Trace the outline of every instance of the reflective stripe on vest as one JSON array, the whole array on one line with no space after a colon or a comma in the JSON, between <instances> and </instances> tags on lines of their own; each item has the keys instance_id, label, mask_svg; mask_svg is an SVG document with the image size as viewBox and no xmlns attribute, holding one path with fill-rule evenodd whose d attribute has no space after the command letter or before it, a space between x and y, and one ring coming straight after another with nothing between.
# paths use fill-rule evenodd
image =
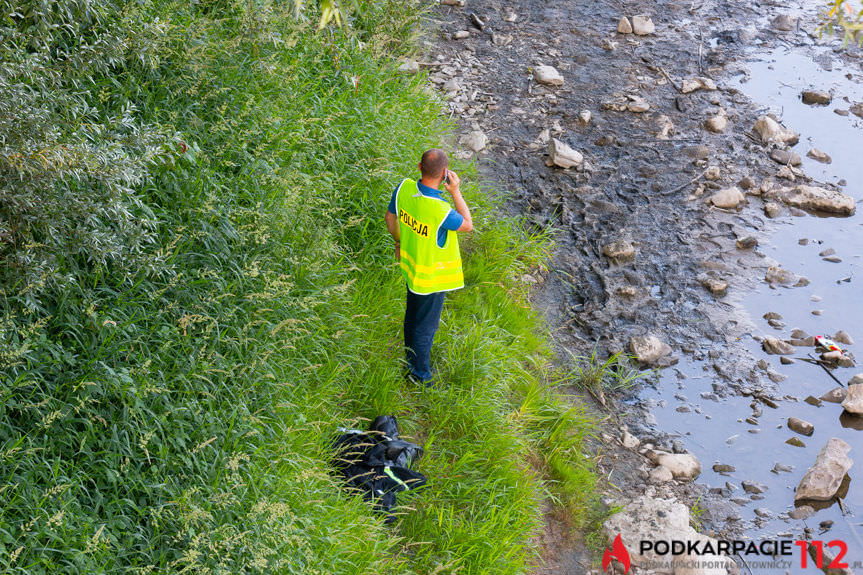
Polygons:
<instances>
[{"instance_id":1,"label":"reflective stripe on vest","mask_svg":"<svg viewBox=\"0 0 863 575\"><path fill-rule=\"evenodd\" d=\"M457 233L451 230L447 230L446 242L442 248L437 245L438 231L452 208L446 200L425 196L420 192L416 181L405 179L400 185L396 193L396 209L399 222L401 250L400 266L409 288L412 292L423 295L462 288L464 284L461 259Z\"/></svg>"}]
</instances>

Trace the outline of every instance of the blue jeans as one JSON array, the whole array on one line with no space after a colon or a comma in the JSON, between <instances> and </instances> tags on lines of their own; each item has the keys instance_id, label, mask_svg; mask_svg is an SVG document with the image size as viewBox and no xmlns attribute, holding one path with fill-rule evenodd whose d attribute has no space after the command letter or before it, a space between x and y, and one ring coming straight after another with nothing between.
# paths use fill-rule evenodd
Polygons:
<instances>
[{"instance_id":1,"label":"blue jeans","mask_svg":"<svg viewBox=\"0 0 863 575\"><path fill-rule=\"evenodd\" d=\"M429 382L432 378L432 372L430 355L434 337L439 325L444 300L445 292L438 292L427 295L419 295L407 290L407 299L404 323L404 334L407 360L410 374L423 382Z\"/></svg>"}]
</instances>

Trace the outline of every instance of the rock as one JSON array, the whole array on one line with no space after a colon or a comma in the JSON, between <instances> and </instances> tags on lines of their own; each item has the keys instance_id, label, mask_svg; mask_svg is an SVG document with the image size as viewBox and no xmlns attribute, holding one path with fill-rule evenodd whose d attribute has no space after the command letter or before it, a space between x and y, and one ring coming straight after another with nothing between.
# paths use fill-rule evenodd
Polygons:
<instances>
[{"instance_id":1,"label":"rock","mask_svg":"<svg viewBox=\"0 0 863 575\"><path fill-rule=\"evenodd\" d=\"M749 190L755 188L755 183L754 179L750 176L744 176L738 183L739 187L744 190Z\"/></svg>"},{"instance_id":2,"label":"rock","mask_svg":"<svg viewBox=\"0 0 863 575\"><path fill-rule=\"evenodd\" d=\"M713 181L718 180L721 176L720 168L717 166L711 166L706 169L704 173L704 177L706 180Z\"/></svg>"},{"instance_id":3,"label":"rock","mask_svg":"<svg viewBox=\"0 0 863 575\"><path fill-rule=\"evenodd\" d=\"M790 365L794 363L795 363L793 359L783 356L781 357L780 358L780 363L783 365Z\"/></svg>"},{"instance_id":4,"label":"rock","mask_svg":"<svg viewBox=\"0 0 863 575\"><path fill-rule=\"evenodd\" d=\"M508 12L503 18L504 21L510 23L516 22L518 18L517 14L513 12Z\"/></svg>"},{"instance_id":5,"label":"rock","mask_svg":"<svg viewBox=\"0 0 863 575\"><path fill-rule=\"evenodd\" d=\"M465 5L465 0L441 0L441 4L443 5L460 7L464 7Z\"/></svg>"},{"instance_id":6,"label":"rock","mask_svg":"<svg viewBox=\"0 0 863 575\"><path fill-rule=\"evenodd\" d=\"M661 465L651 470L648 477L650 482L657 484L665 483L674 479L674 477L670 469Z\"/></svg>"},{"instance_id":7,"label":"rock","mask_svg":"<svg viewBox=\"0 0 863 575\"><path fill-rule=\"evenodd\" d=\"M747 493L754 494L759 494L763 493L767 490L767 486L754 481L747 480L740 483L742 487Z\"/></svg>"},{"instance_id":8,"label":"rock","mask_svg":"<svg viewBox=\"0 0 863 575\"><path fill-rule=\"evenodd\" d=\"M728 287L728 282L706 275L699 276L699 281L703 287L704 287L716 297L722 297L726 295Z\"/></svg>"},{"instance_id":9,"label":"rock","mask_svg":"<svg viewBox=\"0 0 863 575\"><path fill-rule=\"evenodd\" d=\"M622 263L633 260L636 252L635 248L631 242L624 240L618 240L606 245L602 249L602 254L617 263Z\"/></svg>"},{"instance_id":10,"label":"rock","mask_svg":"<svg viewBox=\"0 0 863 575\"><path fill-rule=\"evenodd\" d=\"M796 19L786 14L780 14L773 19L771 24L774 29L778 31L791 31L795 29L796 23Z\"/></svg>"},{"instance_id":11,"label":"rock","mask_svg":"<svg viewBox=\"0 0 863 575\"><path fill-rule=\"evenodd\" d=\"M846 396L841 405L844 409L850 413L858 415L863 415L863 383L858 383L854 384L849 384L846 392Z\"/></svg>"},{"instance_id":12,"label":"rock","mask_svg":"<svg viewBox=\"0 0 863 575\"><path fill-rule=\"evenodd\" d=\"M710 197L710 203L719 208L732 209L736 209L740 203L744 201L744 195L736 186L728 188L718 191Z\"/></svg>"},{"instance_id":13,"label":"rock","mask_svg":"<svg viewBox=\"0 0 863 575\"><path fill-rule=\"evenodd\" d=\"M711 149L707 146L704 145L688 146L682 150L687 156L696 160L701 160L705 159L709 157L711 153Z\"/></svg>"},{"instance_id":14,"label":"rock","mask_svg":"<svg viewBox=\"0 0 863 575\"><path fill-rule=\"evenodd\" d=\"M443 83L442 89L447 92L457 92L461 89L461 85L457 78L452 78Z\"/></svg>"},{"instance_id":15,"label":"rock","mask_svg":"<svg viewBox=\"0 0 863 575\"><path fill-rule=\"evenodd\" d=\"M769 116L762 116L755 123L753 129L760 137L764 145L772 141L778 143L793 146L799 141L799 135L792 131L785 128Z\"/></svg>"},{"instance_id":16,"label":"rock","mask_svg":"<svg viewBox=\"0 0 863 575\"><path fill-rule=\"evenodd\" d=\"M472 25L479 30L484 30L486 25L484 21L475 13L471 12L469 15L469 19Z\"/></svg>"},{"instance_id":17,"label":"rock","mask_svg":"<svg viewBox=\"0 0 863 575\"><path fill-rule=\"evenodd\" d=\"M863 103L856 103L849 108L850 113L851 113L859 117L863 118Z\"/></svg>"},{"instance_id":18,"label":"rock","mask_svg":"<svg viewBox=\"0 0 863 575\"><path fill-rule=\"evenodd\" d=\"M642 113L647 111L651 108L648 102L642 98L638 97L633 97L631 101L627 103L627 108L630 112L637 113Z\"/></svg>"},{"instance_id":19,"label":"rock","mask_svg":"<svg viewBox=\"0 0 863 575\"><path fill-rule=\"evenodd\" d=\"M780 204L776 202L771 201L764 204L764 209L765 215L769 218L775 218L781 214L782 208Z\"/></svg>"},{"instance_id":20,"label":"rock","mask_svg":"<svg viewBox=\"0 0 863 575\"><path fill-rule=\"evenodd\" d=\"M758 245L758 240L753 236L745 236L736 240L736 247L739 249L752 249Z\"/></svg>"},{"instance_id":21,"label":"rock","mask_svg":"<svg viewBox=\"0 0 863 575\"><path fill-rule=\"evenodd\" d=\"M625 16L620 18L617 28L617 32L623 34L631 34L633 31L632 25L629 19Z\"/></svg>"},{"instance_id":22,"label":"rock","mask_svg":"<svg viewBox=\"0 0 863 575\"><path fill-rule=\"evenodd\" d=\"M777 266L769 266L765 276L765 280L772 285L775 284L790 285L799 280L798 276L794 273Z\"/></svg>"},{"instance_id":23,"label":"rock","mask_svg":"<svg viewBox=\"0 0 863 575\"><path fill-rule=\"evenodd\" d=\"M456 31L453 35L453 39L455 40L459 40L466 39L470 37L470 32L467 30L459 30L461 31Z\"/></svg>"},{"instance_id":24,"label":"rock","mask_svg":"<svg viewBox=\"0 0 863 575\"><path fill-rule=\"evenodd\" d=\"M419 72L419 63L414 60L405 60L398 68L398 72L403 74L407 74L411 75Z\"/></svg>"},{"instance_id":25,"label":"rock","mask_svg":"<svg viewBox=\"0 0 863 575\"><path fill-rule=\"evenodd\" d=\"M854 463L848 455L852 447L843 440L836 438L831 438L818 455L813 466L808 470L799 483L795 495L795 502L807 500L828 501L833 498L839 489L846 474Z\"/></svg>"},{"instance_id":26,"label":"rock","mask_svg":"<svg viewBox=\"0 0 863 575\"><path fill-rule=\"evenodd\" d=\"M820 397L820 399L827 402L841 404L845 400L846 396L846 389L841 387L837 387L829 391Z\"/></svg>"},{"instance_id":27,"label":"rock","mask_svg":"<svg viewBox=\"0 0 863 575\"><path fill-rule=\"evenodd\" d=\"M767 336L762 341L762 347L768 354L785 355L791 355L796 352L794 346L782 340L771 336Z\"/></svg>"},{"instance_id":28,"label":"rock","mask_svg":"<svg viewBox=\"0 0 863 575\"><path fill-rule=\"evenodd\" d=\"M770 152L770 158L779 163L785 165L799 166L802 162L802 161L799 155L793 151L780 149L775 149Z\"/></svg>"},{"instance_id":29,"label":"rock","mask_svg":"<svg viewBox=\"0 0 863 575\"><path fill-rule=\"evenodd\" d=\"M796 181L796 176L793 168L787 165L783 165L777 173L777 177L791 181Z\"/></svg>"},{"instance_id":30,"label":"rock","mask_svg":"<svg viewBox=\"0 0 863 575\"><path fill-rule=\"evenodd\" d=\"M806 505L802 505L789 512L789 517L793 519L801 520L806 519L810 517L816 513L816 511L813 507Z\"/></svg>"},{"instance_id":31,"label":"rock","mask_svg":"<svg viewBox=\"0 0 863 575\"><path fill-rule=\"evenodd\" d=\"M462 142L466 147L474 152L478 152L484 149L488 142L488 138L484 132L480 131L472 131L467 136L462 138Z\"/></svg>"},{"instance_id":32,"label":"rock","mask_svg":"<svg viewBox=\"0 0 863 575\"><path fill-rule=\"evenodd\" d=\"M763 508L758 508L754 509L754 513L759 517L763 518L767 518L772 517L772 513L769 509L765 508L761 507Z\"/></svg>"},{"instance_id":33,"label":"rock","mask_svg":"<svg viewBox=\"0 0 863 575\"><path fill-rule=\"evenodd\" d=\"M790 417L787 421L788 428L797 433L807 436L811 436L814 431L814 426L810 423L799 419L794 417Z\"/></svg>"},{"instance_id":34,"label":"rock","mask_svg":"<svg viewBox=\"0 0 863 575\"><path fill-rule=\"evenodd\" d=\"M807 90L804 90L801 95L803 103L809 105L826 105L830 104L832 100L832 96L829 92L822 90L816 90L811 89Z\"/></svg>"},{"instance_id":35,"label":"rock","mask_svg":"<svg viewBox=\"0 0 863 575\"><path fill-rule=\"evenodd\" d=\"M640 441L633 435L628 431L624 429L621 435L621 441L623 446L628 449L636 449L640 446Z\"/></svg>"},{"instance_id":36,"label":"rock","mask_svg":"<svg viewBox=\"0 0 863 575\"><path fill-rule=\"evenodd\" d=\"M714 464L712 468L714 472L721 473L732 473L736 471L735 467L731 465L727 464Z\"/></svg>"},{"instance_id":37,"label":"rock","mask_svg":"<svg viewBox=\"0 0 863 575\"><path fill-rule=\"evenodd\" d=\"M715 83L712 79L703 77L696 77L691 79L683 79L681 86L681 92L685 94L693 92L701 89L711 91L717 90L717 87Z\"/></svg>"},{"instance_id":38,"label":"rock","mask_svg":"<svg viewBox=\"0 0 863 575\"><path fill-rule=\"evenodd\" d=\"M771 471L776 474L785 473L789 473L793 471L794 467L789 465L785 465L780 463L775 463Z\"/></svg>"},{"instance_id":39,"label":"rock","mask_svg":"<svg viewBox=\"0 0 863 575\"><path fill-rule=\"evenodd\" d=\"M538 83L546 85L557 86L563 85L564 81L563 77L555 67L542 65L536 67L534 70L534 78Z\"/></svg>"},{"instance_id":40,"label":"rock","mask_svg":"<svg viewBox=\"0 0 863 575\"><path fill-rule=\"evenodd\" d=\"M592 115L590 111L591 110L582 110L579 114L579 118L582 122L586 124L590 122Z\"/></svg>"},{"instance_id":41,"label":"rock","mask_svg":"<svg viewBox=\"0 0 863 575\"><path fill-rule=\"evenodd\" d=\"M643 15L637 15L632 17L632 26L633 32L637 35L647 35L655 33L655 26L650 17Z\"/></svg>"},{"instance_id":42,"label":"rock","mask_svg":"<svg viewBox=\"0 0 863 575\"><path fill-rule=\"evenodd\" d=\"M669 139L674 130L674 125L670 118L666 115L662 115L657 118L657 123L659 127L657 134L657 138L663 140Z\"/></svg>"},{"instance_id":43,"label":"rock","mask_svg":"<svg viewBox=\"0 0 863 575\"><path fill-rule=\"evenodd\" d=\"M835 333L832 338L835 342L842 343L848 345L854 345L854 341L850 335L846 332L844 330L840 330Z\"/></svg>"},{"instance_id":44,"label":"rock","mask_svg":"<svg viewBox=\"0 0 863 575\"><path fill-rule=\"evenodd\" d=\"M706 121L705 124L706 129L714 133L722 133L726 128L728 124L727 116L723 113L718 114L713 116Z\"/></svg>"},{"instance_id":45,"label":"rock","mask_svg":"<svg viewBox=\"0 0 863 575\"><path fill-rule=\"evenodd\" d=\"M844 216L849 216L855 213L855 200L850 196L838 191L820 187L805 185L800 185L795 187L782 189L779 193L779 198L788 205L806 210L829 213Z\"/></svg>"},{"instance_id":46,"label":"rock","mask_svg":"<svg viewBox=\"0 0 863 575\"><path fill-rule=\"evenodd\" d=\"M796 437L792 437L785 441L786 444L797 447L801 447L801 448L805 447L805 443L803 441Z\"/></svg>"},{"instance_id":47,"label":"rock","mask_svg":"<svg viewBox=\"0 0 863 575\"><path fill-rule=\"evenodd\" d=\"M694 455L687 453L676 454L664 454L659 456L657 460L660 466L668 468L675 479L685 481L691 481L698 477L701 472L701 464Z\"/></svg>"},{"instance_id":48,"label":"rock","mask_svg":"<svg viewBox=\"0 0 863 575\"><path fill-rule=\"evenodd\" d=\"M573 149L565 143L553 137L549 142L548 150L549 158L546 163L550 166L557 166L565 169L582 166L584 159L583 155L579 152Z\"/></svg>"},{"instance_id":49,"label":"rock","mask_svg":"<svg viewBox=\"0 0 863 575\"><path fill-rule=\"evenodd\" d=\"M807 153L807 157L812 159L821 163L828 164L832 163L832 158L826 153L816 148L811 148Z\"/></svg>"},{"instance_id":50,"label":"rock","mask_svg":"<svg viewBox=\"0 0 863 575\"><path fill-rule=\"evenodd\" d=\"M699 551L709 544L711 549L716 549L717 544L716 540L704 534L698 533L690 524L691 519L689 509L681 503L673 499L656 499L643 495L626 504L623 509L605 521L603 531L610 544L619 534L622 542L628 549L632 565L642 570L648 568L652 571L655 565L667 562L669 557L646 549L642 554L639 542L643 540L653 540L657 538L684 542L684 554L674 556L675 562L683 565L674 568L674 575L725 575L735 568L733 560L723 555L699 555L685 553L688 547L692 548L697 540ZM707 563L717 566L710 569L702 568L683 568L684 563Z\"/></svg>"},{"instance_id":51,"label":"rock","mask_svg":"<svg viewBox=\"0 0 863 575\"><path fill-rule=\"evenodd\" d=\"M662 359L672 353L672 349L669 345L652 335L638 336L631 338L629 345L630 350L635 356L640 363L650 366L655 365Z\"/></svg>"}]
</instances>

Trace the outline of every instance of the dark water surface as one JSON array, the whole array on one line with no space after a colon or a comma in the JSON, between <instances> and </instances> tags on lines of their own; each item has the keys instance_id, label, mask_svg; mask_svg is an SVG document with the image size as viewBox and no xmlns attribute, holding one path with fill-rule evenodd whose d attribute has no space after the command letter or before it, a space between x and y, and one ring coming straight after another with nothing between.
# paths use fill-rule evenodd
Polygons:
<instances>
[{"instance_id":1,"label":"dark water surface","mask_svg":"<svg viewBox=\"0 0 863 575\"><path fill-rule=\"evenodd\" d=\"M750 498L740 487L741 480L756 481L769 487L762 497L739 508L743 519L752 523L745 533L753 540L781 537L800 539L804 525L813 529L811 539L846 541L848 547L847 562L863 561L863 418L849 417L838 404L811 405L803 401L808 395L818 397L838 385L820 367L799 361L791 365L780 365L779 357L765 354L756 340L742 341L754 358L766 360L772 369L788 377L778 385L777 397L785 397L775 410L765 406L755 425L744 420L752 415L751 398L737 396L718 401L701 398L701 392L711 392L715 374L709 364L683 359L677 367L664 370L657 388L645 390L641 397L654 403L653 413L661 430L680 436L685 447L699 458L705 470L699 480L712 487L723 487L728 481L737 486L731 497ZM812 282L806 287L771 289L765 282L742 299L755 327L752 336L772 335L786 340L795 327L814 335L831 335L844 328L857 341L848 349L858 357L858 367L833 371L842 384L863 369L863 207L863 119L851 114L843 117L834 113L834 108L848 109L851 104L863 101L863 77L858 58L856 67L845 66L830 47L782 47L768 54L753 53L749 65L750 77L739 76L731 83L802 136L794 149L803 159L802 169L817 182L831 183L846 180L843 190L858 201L858 214L849 218L782 216L774 233L758 249L793 273L807 277ZM844 503L849 513L843 514L836 503L803 521L781 519L780 515L793 509L794 489L823 446L832 437L841 438L852 446L850 456L856 463L849 473L851 480ZM805 106L799 97L802 90L809 87L833 91L833 104L826 106ZM796 417L812 423L816 430L811 437L800 436L786 427L787 418ZM829 154L833 161L827 166L805 156L812 146ZM786 326L780 330L773 329L762 316L767 312L780 313ZM713 472L713 463L730 463L737 470L728 476ZM839 264L824 261L819 253L831 247L842 260ZM793 466L793 472L778 474L771 472L776 463ZM795 435L806 444L797 448L784 442ZM764 507L772 513L772 518L759 518L754 511ZM803 571L798 564L790 573L818 573L812 565ZM832 528L821 534L820 522L833 521ZM815 351L811 348L798 348L797 358ZM679 406L687 405L692 411L677 412Z\"/></svg>"}]
</instances>

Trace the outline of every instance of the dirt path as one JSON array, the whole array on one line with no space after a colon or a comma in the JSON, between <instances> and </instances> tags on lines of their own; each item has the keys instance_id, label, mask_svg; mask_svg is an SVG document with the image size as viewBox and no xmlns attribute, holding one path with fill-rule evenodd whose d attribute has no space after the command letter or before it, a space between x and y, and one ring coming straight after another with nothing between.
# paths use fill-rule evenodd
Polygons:
<instances>
[{"instance_id":1,"label":"dirt path","mask_svg":"<svg viewBox=\"0 0 863 575\"><path fill-rule=\"evenodd\" d=\"M467 6L440 6L440 36L431 43L430 80L447 95L449 107L461 129L462 158L476 157L486 180L507 191L512 212L525 215L534 228L556 230L558 246L549 275L540 279L535 304L545 312L559 347L588 354L595 345L601 356L630 348L631 337L655 335L673 351L653 363L671 366L682 356L709 362L716 375L709 393L716 397L770 393L780 378L753 358L738 341L754 327L740 304L743 297L774 263L752 247L774 228L764 210L770 202L755 196L762 181L775 181L781 168L751 129L763 111L756 108L730 81L746 73L743 51L756 45L765 50L795 37L771 22L781 5L754 7L749 3L707 0L703 2L574 2L467 0ZM599 464L611 492L641 492L701 505L705 530L731 536L744 528L725 494L690 482L654 484L647 479L650 466L643 456L620 446L620 425L635 427L642 440L677 453L686 449L654 430L645 412L624 413L612 408ZM567 538L564 527L552 517L545 542L548 573L584 573L595 557ZM583 154L584 165L569 169L548 166L548 139L555 138ZM647 36L617 33L620 17L648 14L656 30ZM737 185L747 196L739 208L717 208L707 201L715 192ZM561 86L540 85L532 73L540 66L553 66L564 78ZM683 82L700 76L713 81L719 89L682 90ZM723 117L727 126L718 132L705 127L709 119Z\"/></svg>"}]
</instances>

